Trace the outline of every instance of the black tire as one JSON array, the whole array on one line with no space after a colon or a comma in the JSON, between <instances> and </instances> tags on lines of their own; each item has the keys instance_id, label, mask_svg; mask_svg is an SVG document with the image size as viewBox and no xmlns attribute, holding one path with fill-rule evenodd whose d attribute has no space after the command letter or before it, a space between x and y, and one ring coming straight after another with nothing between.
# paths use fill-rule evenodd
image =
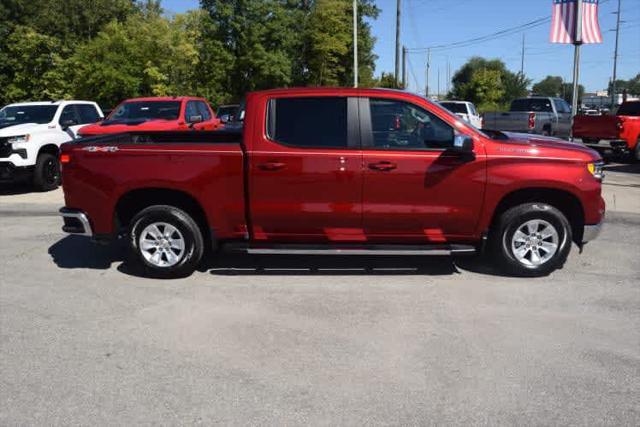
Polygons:
<instances>
[{"instance_id":1,"label":"black tire","mask_svg":"<svg viewBox=\"0 0 640 427\"><path fill-rule=\"evenodd\" d=\"M193 273L201 261L204 251L204 240L200 229L191 216L182 210L172 206L162 205L155 205L147 208L138 213L131 222L129 230L129 261L142 269L144 276L168 279L188 276ZM172 236L177 237L183 242L183 248L180 252L172 246L153 250L153 248L145 251L141 246L141 237L148 237L149 233L144 236L145 230L154 224L167 224L175 228L179 232ZM157 264L162 262L169 263L166 251L170 251L179 258L175 264L162 266ZM159 261L155 263L147 257L158 250L166 252L160 254ZM169 227L158 225L158 229L163 232L166 238L166 232ZM167 244L164 238L160 244Z\"/></svg>"},{"instance_id":2,"label":"black tire","mask_svg":"<svg viewBox=\"0 0 640 427\"><path fill-rule=\"evenodd\" d=\"M584 144L588 144L593 145L599 144L600 140L599 139L583 138L582 141Z\"/></svg>"},{"instance_id":3,"label":"black tire","mask_svg":"<svg viewBox=\"0 0 640 427\"><path fill-rule=\"evenodd\" d=\"M33 184L36 189L40 191L50 191L56 189L60 184L61 170L59 160L55 155L48 153L42 153L38 155L34 172L33 180Z\"/></svg>"},{"instance_id":4,"label":"black tire","mask_svg":"<svg viewBox=\"0 0 640 427\"><path fill-rule=\"evenodd\" d=\"M632 161L636 163L640 163L640 137L639 137L636 143L635 149L634 150L632 154Z\"/></svg>"},{"instance_id":5,"label":"black tire","mask_svg":"<svg viewBox=\"0 0 640 427\"><path fill-rule=\"evenodd\" d=\"M571 226L564 214L554 207L544 203L527 203L510 208L501 215L490 235L490 246L491 256L498 268L511 275L523 277L534 277L545 276L563 266L571 250L572 238ZM543 227L545 222L551 226L556 232L556 251L549 259L539 265L526 264L533 263L533 249L536 254L546 256L552 252L547 252L540 243L539 236L531 243L526 245L536 245L529 249L521 246L517 249L528 250L529 260L519 260L514 251L514 244L512 240L516 232L523 229L524 224L533 220L542 221ZM554 243L550 241L543 244Z\"/></svg>"}]
</instances>

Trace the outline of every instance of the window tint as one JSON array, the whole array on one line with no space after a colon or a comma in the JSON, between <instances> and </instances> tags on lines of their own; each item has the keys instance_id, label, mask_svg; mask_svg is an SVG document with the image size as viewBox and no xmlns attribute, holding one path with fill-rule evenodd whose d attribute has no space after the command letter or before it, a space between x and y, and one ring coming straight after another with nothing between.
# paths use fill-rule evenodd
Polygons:
<instances>
[{"instance_id":1,"label":"window tint","mask_svg":"<svg viewBox=\"0 0 640 427\"><path fill-rule=\"evenodd\" d=\"M554 99L554 103L556 108L557 113L569 113L570 111L568 104L563 100L561 99Z\"/></svg>"},{"instance_id":2,"label":"window tint","mask_svg":"<svg viewBox=\"0 0 640 427\"><path fill-rule=\"evenodd\" d=\"M527 112L531 111L536 112L551 112L552 110L551 102L549 99L533 98L526 98L522 99L518 99L513 101L511 105L511 111L522 111Z\"/></svg>"},{"instance_id":3,"label":"window tint","mask_svg":"<svg viewBox=\"0 0 640 427\"><path fill-rule=\"evenodd\" d=\"M342 148L348 146L347 137L347 98L283 98L271 100L267 127L269 137L274 140L285 145L300 147L313 147Z\"/></svg>"},{"instance_id":4,"label":"window tint","mask_svg":"<svg viewBox=\"0 0 640 427\"><path fill-rule=\"evenodd\" d=\"M370 99L370 105L374 146L378 149L414 150L427 149L444 149L451 148L454 144L454 131L451 126L433 114L417 106L400 101L377 99Z\"/></svg>"},{"instance_id":5,"label":"window tint","mask_svg":"<svg viewBox=\"0 0 640 427\"><path fill-rule=\"evenodd\" d=\"M199 112L197 103L194 101L189 101L186 106L185 117L188 122L192 116L196 116L200 115L200 112Z\"/></svg>"},{"instance_id":6,"label":"window tint","mask_svg":"<svg viewBox=\"0 0 640 427\"><path fill-rule=\"evenodd\" d=\"M478 115L477 110L476 110L474 105L472 104L468 104L469 108L471 112L471 114L476 116Z\"/></svg>"},{"instance_id":7,"label":"window tint","mask_svg":"<svg viewBox=\"0 0 640 427\"><path fill-rule=\"evenodd\" d=\"M63 108L59 121L59 124L63 124L65 122L69 120L73 120L76 124L80 123L78 118L76 114L76 111L73 105L68 105Z\"/></svg>"},{"instance_id":8,"label":"window tint","mask_svg":"<svg viewBox=\"0 0 640 427\"><path fill-rule=\"evenodd\" d=\"M211 114L209 109L206 103L202 101L198 101L197 104L199 113L203 118L204 121L207 121L211 119Z\"/></svg>"},{"instance_id":9,"label":"window tint","mask_svg":"<svg viewBox=\"0 0 640 427\"><path fill-rule=\"evenodd\" d=\"M620 106L618 110L617 115L626 116L640 116L640 102L625 102Z\"/></svg>"},{"instance_id":10,"label":"window tint","mask_svg":"<svg viewBox=\"0 0 640 427\"><path fill-rule=\"evenodd\" d=\"M16 106L9 106L5 107L0 110L0 126L27 123L33 123L42 124L51 122L53 119L58 107L55 105L20 105Z\"/></svg>"},{"instance_id":11,"label":"window tint","mask_svg":"<svg viewBox=\"0 0 640 427\"><path fill-rule=\"evenodd\" d=\"M100 116L95 106L87 104L77 104L76 109L80 118L80 124L86 124L98 122L100 120Z\"/></svg>"}]
</instances>

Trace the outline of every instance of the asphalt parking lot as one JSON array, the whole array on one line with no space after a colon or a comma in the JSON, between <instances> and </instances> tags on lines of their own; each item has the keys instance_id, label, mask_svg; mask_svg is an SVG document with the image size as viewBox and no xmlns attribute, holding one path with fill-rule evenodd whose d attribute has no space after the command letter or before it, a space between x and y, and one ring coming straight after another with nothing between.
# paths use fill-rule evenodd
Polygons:
<instances>
[{"instance_id":1,"label":"asphalt parking lot","mask_svg":"<svg viewBox=\"0 0 640 427\"><path fill-rule=\"evenodd\" d=\"M604 188L609 210L605 232L580 255L575 247L565 268L544 279L506 278L472 260L441 258L368 258L220 257L209 269L182 280L158 281L137 277L124 266L119 246L96 247L83 238L63 235L56 212L62 204L61 192L29 193L24 189L2 188L0 198L0 425L66 424L253 424L286 425L311 424L443 424L640 425L640 166L611 163Z\"/></svg>"}]
</instances>

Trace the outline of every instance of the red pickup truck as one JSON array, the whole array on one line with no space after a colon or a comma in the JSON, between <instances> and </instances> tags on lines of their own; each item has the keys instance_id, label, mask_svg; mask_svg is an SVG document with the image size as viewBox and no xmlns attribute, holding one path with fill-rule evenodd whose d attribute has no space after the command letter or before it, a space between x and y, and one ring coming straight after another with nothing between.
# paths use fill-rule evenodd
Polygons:
<instances>
[{"instance_id":1,"label":"red pickup truck","mask_svg":"<svg viewBox=\"0 0 640 427\"><path fill-rule=\"evenodd\" d=\"M83 137L132 131L165 131L188 130L214 130L221 126L221 121L217 118L205 99L194 97L152 97L148 98L135 98L124 101L115 108L106 119L100 122L80 128L78 134Z\"/></svg>"},{"instance_id":2,"label":"red pickup truck","mask_svg":"<svg viewBox=\"0 0 640 427\"><path fill-rule=\"evenodd\" d=\"M574 117L573 136L580 139L587 144L596 144L603 140L608 140L612 148L622 154L626 153L632 155L634 160L640 161L640 101L630 101L622 103L615 115L590 116L584 115Z\"/></svg>"},{"instance_id":3,"label":"red pickup truck","mask_svg":"<svg viewBox=\"0 0 640 427\"><path fill-rule=\"evenodd\" d=\"M441 107L420 96L393 90L308 88L254 92L247 96L243 131L187 132L138 132L85 139L62 146L63 184L66 205L61 211L66 232L93 236L97 241L126 235L132 258L152 277L172 277L190 274L213 247L257 254L346 255L350 254L419 255L473 254L485 250L509 273L526 276L544 275L563 265L574 242L580 246L597 236L606 209L601 194L602 165L600 156L589 148L549 137L482 132Z\"/></svg>"}]
</instances>

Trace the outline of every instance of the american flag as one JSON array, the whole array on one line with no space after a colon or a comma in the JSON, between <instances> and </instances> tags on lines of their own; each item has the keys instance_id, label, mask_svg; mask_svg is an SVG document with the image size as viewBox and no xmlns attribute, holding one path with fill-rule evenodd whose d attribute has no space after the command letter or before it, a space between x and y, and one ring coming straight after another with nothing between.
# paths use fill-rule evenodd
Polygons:
<instances>
[{"instance_id":1,"label":"american flag","mask_svg":"<svg viewBox=\"0 0 640 427\"><path fill-rule=\"evenodd\" d=\"M551 24L551 32L550 37L551 43L558 43L571 44L575 43L577 35L576 20L577 0L553 0L553 10ZM602 43L602 35L598 19L598 0L582 0L582 30L580 40L585 44Z\"/></svg>"}]
</instances>

